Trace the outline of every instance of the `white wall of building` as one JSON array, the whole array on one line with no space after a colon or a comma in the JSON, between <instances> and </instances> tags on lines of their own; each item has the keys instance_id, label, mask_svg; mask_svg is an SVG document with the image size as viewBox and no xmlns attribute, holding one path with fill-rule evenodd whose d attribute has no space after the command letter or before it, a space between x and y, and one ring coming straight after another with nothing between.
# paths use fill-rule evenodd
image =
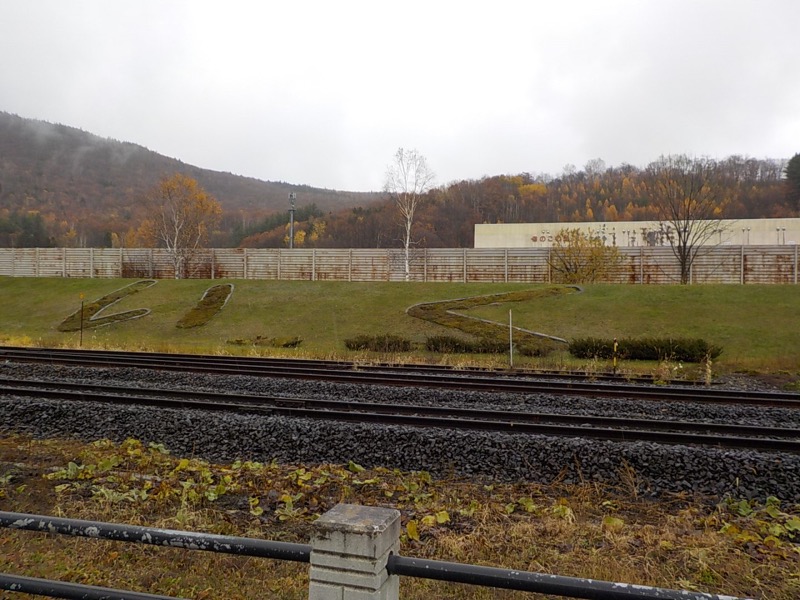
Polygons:
<instances>
[{"instance_id":1,"label":"white wall of building","mask_svg":"<svg viewBox=\"0 0 800 600\"><path fill-rule=\"evenodd\" d=\"M664 246L670 244L664 235L660 234L661 229L659 221L618 221L606 222L495 224L475 224L475 248L524 248L551 247L560 230L577 228L591 235L599 236L609 246L631 247L642 246ZM791 245L800 243L800 218L762 219L721 220L715 234L708 240L708 244L719 245Z\"/></svg>"}]
</instances>

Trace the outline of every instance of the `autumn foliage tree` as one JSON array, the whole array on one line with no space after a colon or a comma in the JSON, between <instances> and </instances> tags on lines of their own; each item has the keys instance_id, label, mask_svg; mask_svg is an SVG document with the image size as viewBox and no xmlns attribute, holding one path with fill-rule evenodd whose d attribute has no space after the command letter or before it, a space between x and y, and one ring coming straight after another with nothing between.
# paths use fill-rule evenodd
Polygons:
<instances>
[{"instance_id":1,"label":"autumn foliage tree","mask_svg":"<svg viewBox=\"0 0 800 600\"><path fill-rule=\"evenodd\" d=\"M557 232L548 260L553 282L559 283L594 283L606 281L610 281L616 271L621 264L622 258L616 246L606 246L603 240L600 236L587 233L577 228L565 228Z\"/></svg>"},{"instance_id":2,"label":"autumn foliage tree","mask_svg":"<svg viewBox=\"0 0 800 600\"><path fill-rule=\"evenodd\" d=\"M172 260L176 279L187 277L192 267L192 263L199 251L207 245L209 235L219 221L222 211L220 203L199 186L196 180L182 174L178 173L164 178L148 193L146 201L150 209L149 216L140 226L136 236L141 245L148 247L161 247L167 250Z\"/></svg>"}]
</instances>

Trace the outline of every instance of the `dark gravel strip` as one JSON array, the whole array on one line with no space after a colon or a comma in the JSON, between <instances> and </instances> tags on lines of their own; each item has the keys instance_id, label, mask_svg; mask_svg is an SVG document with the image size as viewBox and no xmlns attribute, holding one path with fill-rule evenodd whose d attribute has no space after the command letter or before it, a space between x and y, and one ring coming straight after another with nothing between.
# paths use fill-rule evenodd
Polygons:
<instances>
[{"instance_id":1,"label":"dark gravel strip","mask_svg":"<svg viewBox=\"0 0 800 600\"><path fill-rule=\"evenodd\" d=\"M129 437L165 444L174 454L199 456L212 461L252 460L306 463L355 461L365 466L385 466L409 470L427 470L439 475L456 474L507 481L566 482L594 481L617 485L632 492L630 473L634 473L637 493L656 496L666 492L686 492L706 495L765 498L771 494L787 502L800 502L800 455L663 445L639 442L622 443L574 439L326 422L311 420L101 405L91 403L42 401L4 396L0 401L0 430L27 432L39 437L71 436L86 440L109 438L119 442ZM503 407L507 409L621 416L639 416L790 427L800 426L794 410L677 403L667 406L647 401L528 396L310 382L244 377L223 377L123 369L94 369L7 363L0 366L0 377L60 380L230 392L477 407Z\"/></svg>"}]
</instances>

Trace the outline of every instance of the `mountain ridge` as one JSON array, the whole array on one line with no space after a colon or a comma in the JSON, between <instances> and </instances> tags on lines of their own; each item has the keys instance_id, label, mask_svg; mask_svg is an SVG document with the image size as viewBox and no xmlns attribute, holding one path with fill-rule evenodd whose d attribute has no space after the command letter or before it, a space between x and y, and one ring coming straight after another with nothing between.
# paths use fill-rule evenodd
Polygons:
<instances>
[{"instance_id":1,"label":"mountain ridge","mask_svg":"<svg viewBox=\"0 0 800 600\"><path fill-rule=\"evenodd\" d=\"M40 215L51 235L63 235L72 229L85 245L106 245L111 232L119 234L137 225L144 214L139 202L162 177L178 172L192 177L222 204L225 221L240 220L242 224L251 223L275 212L289 210L288 192L300 192L297 204L313 205L325 212L368 205L379 200L382 195L371 192L352 192L315 188L303 184L269 181L198 167L158 153L138 144L102 137L71 126L23 117L0 111L0 216L7 218L15 213Z\"/></svg>"}]
</instances>

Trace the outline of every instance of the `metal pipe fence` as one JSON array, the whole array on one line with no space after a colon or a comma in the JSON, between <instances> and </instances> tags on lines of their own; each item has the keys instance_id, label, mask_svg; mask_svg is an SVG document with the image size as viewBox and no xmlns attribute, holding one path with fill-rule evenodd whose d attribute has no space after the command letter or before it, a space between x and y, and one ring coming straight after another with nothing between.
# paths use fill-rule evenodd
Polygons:
<instances>
[{"instance_id":1,"label":"metal pipe fence","mask_svg":"<svg viewBox=\"0 0 800 600\"><path fill-rule=\"evenodd\" d=\"M351 592L361 598L397 600L399 587L396 578L403 576L595 600L739 600L730 596L545 574L399 556L399 511L350 505L338 505L319 519L310 545L163 529L0 511L0 527L151 545L311 563L309 598L341 597L348 598ZM0 589L55 598L111 600L164 600L172 597L26 577L12 574L0 574Z\"/></svg>"}]
</instances>

